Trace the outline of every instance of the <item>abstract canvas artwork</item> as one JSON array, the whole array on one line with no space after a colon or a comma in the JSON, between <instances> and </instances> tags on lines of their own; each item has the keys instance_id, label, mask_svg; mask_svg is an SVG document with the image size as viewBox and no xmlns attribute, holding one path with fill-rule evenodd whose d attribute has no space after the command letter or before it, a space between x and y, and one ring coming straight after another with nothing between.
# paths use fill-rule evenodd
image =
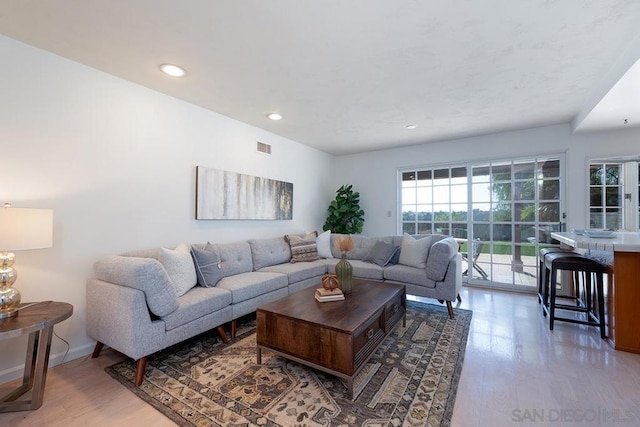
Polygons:
<instances>
[{"instance_id":1,"label":"abstract canvas artwork","mask_svg":"<svg viewBox=\"0 0 640 427\"><path fill-rule=\"evenodd\" d=\"M263 220L291 220L293 203L293 184L286 182L200 166L197 166L196 191L196 219Z\"/></svg>"}]
</instances>

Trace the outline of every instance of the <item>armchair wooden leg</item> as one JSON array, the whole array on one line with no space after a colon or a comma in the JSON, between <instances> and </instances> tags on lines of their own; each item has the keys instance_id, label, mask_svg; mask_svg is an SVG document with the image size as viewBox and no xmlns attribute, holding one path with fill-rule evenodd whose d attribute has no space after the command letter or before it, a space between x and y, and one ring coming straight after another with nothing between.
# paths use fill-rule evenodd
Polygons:
<instances>
[{"instance_id":1,"label":"armchair wooden leg","mask_svg":"<svg viewBox=\"0 0 640 427\"><path fill-rule=\"evenodd\" d=\"M231 337L233 340L236 336L237 328L237 323L236 319L235 319L231 321Z\"/></svg>"},{"instance_id":2,"label":"armchair wooden leg","mask_svg":"<svg viewBox=\"0 0 640 427\"><path fill-rule=\"evenodd\" d=\"M92 354L91 358L96 358L99 356L104 344L98 341L97 341Z\"/></svg>"},{"instance_id":3,"label":"armchair wooden leg","mask_svg":"<svg viewBox=\"0 0 640 427\"><path fill-rule=\"evenodd\" d=\"M146 368L147 358L146 356L136 360L136 369L135 374L134 385L135 387L139 387L143 381L144 377L144 375Z\"/></svg>"},{"instance_id":4,"label":"armchair wooden leg","mask_svg":"<svg viewBox=\"0 0 640 427\"><path fill-rule=\"evenodd\" d=\"M218 326L216 329L216 330L222 341L222 342L226 344L228 341L224 328L222 326Z\"/></svg>"},{"instance_id":5,"label":"armchair wooden leg","mask_svg":"<svg viewBox=\"0 0 640 427\"><path fill-rule=\"evenodd\" d=\"M451 301L446 301L446 305L447 305L448 312L450 319L454 320L454 314L453 310L452 303Z\"/></svg>"},{"instance_id":6,"label":"armchair wooden leg","mask_svg":"<svg viewBox=\"0 0 640 427\"><path fill-rule=\"evenodd\" d=\"M462 301L460 296L458 293L457 298L457 300L460 304Z\"/></svg>"}]
</instances>

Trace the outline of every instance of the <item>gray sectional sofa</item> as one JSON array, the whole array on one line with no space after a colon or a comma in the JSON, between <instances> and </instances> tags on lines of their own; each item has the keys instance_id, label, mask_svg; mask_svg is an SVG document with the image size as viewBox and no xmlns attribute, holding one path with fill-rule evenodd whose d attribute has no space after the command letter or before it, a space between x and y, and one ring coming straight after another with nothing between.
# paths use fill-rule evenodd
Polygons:
<instances>
[{"instance_id":1,"label":"gray sectional sofa","mask_svg":"<svg viewBox=\"0 0 640 427\"><path fill-rule=\"evenodd\" d=\"M136 360L135 386L140 385L143 379L147 356L172 345L215 328L223 341L227 341L224 325L231 323L231 336L235 337L237 319L256 310L259 306L311 286L318 286L323 275L332 272L341 255L333 245L336 234L322 238L318 237L319 253L326 255L313 261L292 263L291 249L285 238L255 239L242 242L214 244L195 244L190 249L208 250L216 254L218 263L203 266L197 262L187 265L184 251L161 248L131 252L98 260L94 266L95 276L87 281L87 334L97 341L92 357L97 357L105 344ZM370 237L353 235L354 249L348 253L355 278L404 283L409 294L446 301L451 319L453 315L451 302L458 298L462 282L462 260L454 240L443 235ZM196 286L207 268L218 277L214 287Z\"/></svg>"}]
</instances>

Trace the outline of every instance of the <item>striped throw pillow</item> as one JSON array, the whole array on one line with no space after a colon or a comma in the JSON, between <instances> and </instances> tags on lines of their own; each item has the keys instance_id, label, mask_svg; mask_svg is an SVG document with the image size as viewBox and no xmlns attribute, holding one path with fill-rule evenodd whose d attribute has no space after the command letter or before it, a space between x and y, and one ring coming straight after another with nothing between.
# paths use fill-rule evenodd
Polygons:
<instances>
[{"instance_id":1,"label":"striped throw pillow","mask_svg":"<svg viewBox=\"0 0 640 427\"><path fill-rule=\"evenodd\" d=\"M292 256L290 261L291 263L302 262L309 262L319 259L316 242L317 232L315 231L302 237L297 235L284 235L285 239L289 244Z\"/></svg>"}]
</instances>

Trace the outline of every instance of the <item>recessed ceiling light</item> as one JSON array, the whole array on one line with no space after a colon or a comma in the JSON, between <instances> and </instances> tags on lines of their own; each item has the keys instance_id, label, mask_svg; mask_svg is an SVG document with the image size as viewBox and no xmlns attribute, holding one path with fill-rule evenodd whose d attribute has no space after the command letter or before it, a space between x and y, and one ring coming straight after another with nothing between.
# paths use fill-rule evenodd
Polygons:
<instances>
[{"instance_id":1,"label":"recessed ceiling light","mask_svg":"<svg viewBox=\"0 0 640 427\"><path fill-rule=\"evenodd\" d=\"M418 126L414 125L406 125L406 129L407 129L411 130L416 128Z\"/></svg>"},{"instance_id":2,"label":"recessed ceiling light","mask_svg":"<svg viewBox=\"0 0 640 427\"><path fill-rule=\"evenodd\" d=\"M281 114L277 113L273 112L275 113L271 113L267 114L267 117L272 120L277 121L282 119L283 117Z\"/></svg>"},{"instance_id":3,"label":"recessed ceiling light","mask_svg":"<svg viewBox=\"0 0 640 427\"><path fill-rule=\"evenodd\" d=\"M186 75L186 71L182 68L176 65L170 64L161 64L160 67L161 71L170 76L175 77L183 77Z\"/></svg>"}]
</instances>

